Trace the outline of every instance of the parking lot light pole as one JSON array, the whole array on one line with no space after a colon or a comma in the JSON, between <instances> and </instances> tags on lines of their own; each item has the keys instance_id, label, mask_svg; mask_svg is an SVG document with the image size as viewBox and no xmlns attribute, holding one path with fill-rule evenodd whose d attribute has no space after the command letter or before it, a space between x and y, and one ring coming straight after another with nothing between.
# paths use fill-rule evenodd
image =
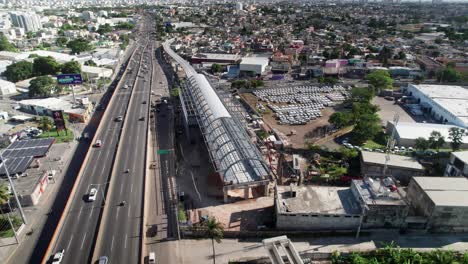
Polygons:
<instances>
[{"instance_id":1,"label":"parking lot light pole","mask_svg":"<svg viewBox=\"0 0 468 264\"><path fill-rule=\"evenodd\" d=\"M18 208L24 224L27 224L27 220L24 213L21 205L19 200L14 186L9 173L7 166L2 154L4 153L0 152L0 160L2 163L5 169L6 174L14 196L18 206Z\"/></svg>"}]
</instances>

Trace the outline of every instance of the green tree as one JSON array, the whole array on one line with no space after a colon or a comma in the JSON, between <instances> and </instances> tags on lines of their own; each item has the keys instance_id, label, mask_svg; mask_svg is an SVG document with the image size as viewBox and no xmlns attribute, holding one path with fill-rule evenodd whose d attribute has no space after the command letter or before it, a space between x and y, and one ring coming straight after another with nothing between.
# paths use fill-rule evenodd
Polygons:
<instances>
[{"instance_id":1,"label":"green tree","mask_svg":"<svg viewBox=\"0 0 468 264\"><path fill-rule=\"evenodd\" d=\"M341 128L349 124L350 122L350 115L346 113L340 112L334 112L329 118L328 122L333 125L337 128Z\"/></svg>"},{"instance_id":2,"label":"green tree","mask_svg":"<svg viewBox=\"0 0 468 264\"><path fill-rule=\"evenodd\" d=\"M0 38L0 51L12 51L12 52L16 51L16 49L14 45L9 42L7 38L3 35L1 35Z\"/></svg>"},{"instance_id":3,"label":"green tree","mask_svg":"<svg viewBox=\"0 0 468 264\"><path fill-rule=\"evenodd\" d=\"M120 22L114 27L117 29L125 29L130 30L135 28L135 24L127 22Z\"/></svg>"},{"instance_id":4,"label":"green tree","mask_svg":"<svg viewBox=\"0 0 468 264\"><path fill-rule=\"evenodd\" d=\"M437 80L443 82L457 82L461 80L463 75L452 67L448 66L443 70L437 73Z\"/></svg>"},{"instance_id":5,"label":"green tree","mask_svg":"<svg viewBox=\"0 0 468 264\"><path fill-rule=\"evenodd\" d=\"M79 62L75 61L70 61L63 64L62 64L61 68L61 72L65 74L71 74L75 73L77 74L81 73L81 65Z\"/></svg>"},{"instance_id":6,"label":"green tree","mask_svg":"<svg viewBox=\"0 0 468 264\"><path fill-rule=\"evenodd\" d=\"M32 63L28 61L21 61L7 66L5 72L2 74L5 76L7 80L12 82L16 82L30 78L33 76L33 63Z\"/></svg>"},{"instance_id":7,"label":"green tree","mask_svg":"<svg viewBox=\"0 0 468 264\"><path fill-rule=\"evenodd\" d=\"M46 116L42 116L39 122L39 128L43 130L44 131L50 131L54 128L54 124L51 118Z\"/></svg>"},{"instance_id":8,"label":"green tree","mask_svg":"<svg viewBox=\"0 0 468 264\"><path fill-rule=\"evenodd\" d=\"M107 33L112 32L113 28L110 24L106 23L106 24L99 26L99 30L98 28L97 33L98 33L102 35Z\"/></svg>"},{"instance_id":9,"label":"green tree","mask_svg":"<svg viewBox=\"0 0 468 264\"><path fill-rule=\"evenodd\" d=\"M93 46L91 45L89 41L83 38L77 38L79 39L72 40L67 43L67 47L70 48L73 54L78 54L82 52L87 51L93 50Z\"/></svg>"},{"instance_id":10,"label":"green tree","mask_svg":"<svg viewBox=\"0 0 468 264\"><path fill-rule=\"evenodd\" d=\"M370 102L375 96L374 89L355 87L351 89L351 101L358 102Z\"/></svg>"},{"instance_id":11,"label":"green tree","mask_svg":"<svg viewBox=\"0 0 468 264\"><path fill-rule=\"evenodd\" d=\"M355 149L349 149L341 146L340 151L343 160L349 160L355 158L359 155L358 151Z\"/></svg>"},{"instance_id":12,"label":"green tree","mask_svg":"<svg viewBox=\"0 0 468 264\"><path fill-rule=\"evenodd\" d=\"M6 184L1 184L0 187L0 204L4 204L8 202L8 201L11 196L11 195Z\"/></svg>"},{"instance_id":13,"label":"green tree","mask_svg":"<svg viewBox=\"0 0 468 264\"><path fill-rule=\"evenodd\" d=\"M212 243L213 261L214 264L216 263L216 258L214 242L215 240L217 243L221 243L221 240L223 236L223 227L221 223L217 221L215 217L209 217L204 223L203 221L203 225L206 229L207 234L211 239Z\"/></svg>"},{"instance_id":14,"label":"green tree","mask_svg":"<svg viewBox=\"0 0 468 264\"><path fill-rule=\"evenodd\" d=\"M385 67L388 63L388 59L391 59L393 54L393 50L389 47L385 46L379 51L379 55L378 53L377 57L384 65Z\"/></svg>"},{"instance_id":15,"label":"green tree","mask_svg":"<svg viewBox=\"0 0 468 264\"><path fill-rule=\"evenodd\" d=\"M222 66L218 64L214 63L213 65L212 63L211 70L213 73L217 73L222 71Z\"/></svg>"},{"instance_id":16,"label":"green tree","mask_svg":"<svg viewBox=\"0 0 468 264\"><path fill-rule=\"evenodd\" d=\"M377 93L383 90L388 89L392 89L393 85L393 80L388 72L389 71L381 70L376 70L366 75L365 79L372 85Z\"/></svg>"},{"instance_id":17,"label":"green tree","mask_svg":"<svg viewBox=\"0 0 468 264\"><path fill-rule=\"evenodd\" d=\"M60 47L65 47L68 41L68 38L64 37L58 37L56 40L56 45Z\"/></svg>"},{"instance_id":18,"label":"green tree","mask_svg":"<svg viewBox=\"0 0 468 264\"><path fill-rule=\"evenodd\" d=\"M49 56L45 57L38 57L34 59L33 64L33 73L35 76L48 75L56 75L60 70L60 65L53 57Z\"/></svg>"},{"instance_id":19,"label":"green tree","mask_svg":"<svg viewBox=\"0 0 468 264\"><path fill-rule=\"evenodd\" d=\"M445 140L444 136L442 136L440 132L436 131L432 131L428 140L430 147L439 151L440 148L445 144Z\"/></svg>"},{"instance_id":20,"label":"green tree","mask_svg":"<svg viewBox=\"0 0 468 264\"><path fill-rule=\"evenodd\" d=\"M424 151L430 148L430 144L428 140L422 137L419 137L415 139L415 148L420 150Z\"/></svg>"},{"instance_id":21,"label":"green tree","mask_svg":"<svg viewBox=\"0 0 468 264\"><path fill-rule=\"evenodd\" d=\"M463 142L463 138L466 134L465 130L457 127L451 127L449 130L449 138L451 141L451 146L453 151L455 151L459 150Z\"/></svg>"},{"instance_id":22,"label":"green tree","mask_svg":"<svg viewBox=\"0 0 468 264\"><path fill-rule=\"evenodd\" d=\"M376 135L382 131L380 123L380 120L376 114L365 114L360 116L353 130L353 141L358 143L362 143L370 139L373 139Z\"/></svg>"},{"instance_id":23,"label":"green tree","mask_svg":"<svg viewBox=\"0 0 468 264\"><path fill-rule=\"evenodd\" d=\"M31 80L29 88L29 96L32 97L49 97L52 93L56 84L55 80L48 76L39 76L32 80Z\"/></svg>"},{"instance_id":24,"label":"green tree","mask_svg":"<svg viewBox=\"0 0 468 264\"><path fill-rule=\"evenodd\" d=\"M264 85L264 82L261 80L254 80L256 79L250 81L250 87L255 88L256 88L260 87Z\"/></svg>"}]
</instances>

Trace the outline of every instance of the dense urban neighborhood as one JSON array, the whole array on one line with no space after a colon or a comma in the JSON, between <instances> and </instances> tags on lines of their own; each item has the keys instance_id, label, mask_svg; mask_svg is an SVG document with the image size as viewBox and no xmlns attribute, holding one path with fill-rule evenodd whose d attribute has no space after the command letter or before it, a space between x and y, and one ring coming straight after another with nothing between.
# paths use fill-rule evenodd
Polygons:
<instances>
[{"instance_id":1,"label":"dense urban neighborhood","mask_svg":"<svg viewBox=\"0 0 468 264\"><path fill-rule=\"evenodd\" d=\"M461 1L342 0L284 1L253 0L239 1L217 0L149 0L65 1L0 0L0 263L199 263L448 263L468 263L468 85L468 3Z\"/></svg>"}]
</instances>

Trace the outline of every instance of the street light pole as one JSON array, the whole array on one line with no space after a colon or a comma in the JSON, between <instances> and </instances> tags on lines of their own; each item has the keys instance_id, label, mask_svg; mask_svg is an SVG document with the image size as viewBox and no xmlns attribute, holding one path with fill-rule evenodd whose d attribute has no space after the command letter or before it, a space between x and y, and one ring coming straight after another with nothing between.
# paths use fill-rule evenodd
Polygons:
<instances>
[{"instance_id":1,"label":"street light pole","mask_svg":"<svg viewBox=\"0 0 468 264\"><path fill-rule=\"evenodd\" d=\"M0 153L0 159L5 169L6 174L10 185L14 195L16 201L24 224L27 224L27 221L21 205L19 200L14 186L9 173L6 163L1 152Z\"/></svg>"}]
</instances>

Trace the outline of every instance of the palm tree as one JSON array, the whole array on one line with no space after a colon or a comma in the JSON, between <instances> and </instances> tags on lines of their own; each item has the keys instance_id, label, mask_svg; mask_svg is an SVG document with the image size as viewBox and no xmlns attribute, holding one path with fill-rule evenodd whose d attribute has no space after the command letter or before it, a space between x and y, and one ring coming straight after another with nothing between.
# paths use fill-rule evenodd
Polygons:
<instances>
[{"instance_id":1,"label":"palm tree","mask_svg":"<svg viewBox=\"0 0 468 264\"><path fill-rule=\"evenodd\" d=\"M2 184L1 186L0 184L0 205L7 203L11 195L6 184Z\"/></svg>"},{"instance_id":2,"label":"palm tree","mask_svg":"<svg viewBox=\"0 0 468 264\"><path fill-rule=\"evenodd\" d=\"M221 239L223 236L223 227L221 223L217 221L215 217L209 217L203 224L209 237L210 237L212 241L213 259L213 264L217 263L216 262L215 257L215 250L214 241L218 242L216 243L221 243Z\"/></svg>"}]
</instances>

